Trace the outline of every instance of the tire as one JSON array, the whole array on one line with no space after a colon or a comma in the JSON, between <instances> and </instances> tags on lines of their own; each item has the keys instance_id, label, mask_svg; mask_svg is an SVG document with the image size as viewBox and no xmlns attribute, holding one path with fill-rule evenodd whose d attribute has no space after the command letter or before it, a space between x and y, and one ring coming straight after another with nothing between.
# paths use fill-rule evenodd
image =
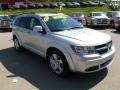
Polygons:
<instances>
[{"instance_id":1,"label":"tire","mask_svg":"<svg viewBox=\"0 0 120 90\"><path fill-rule=\"evenodd\" d=\"M116 28L116 31L120 31L120 29L118 28Z\"/></svg>"},{"instance_id":2,"label":"tire","mask_svg":"<svg viewBox=\"0 0 120 90\"><path fill-rule=\"evenodd\" d=\"M57 50L54 50L50 52L48 56L48 59L49 65L52 71L57 75L61 77L63 77L68 76L70 72L67 61L65 57L61 52Z\"/></svg>"},{"instance_id":3,"label":"tire","mask_svg":"<svg viewBox=\"0 0 120 90\"><path fill-rule=\"evenodd\" d=\"M93 22L91 20L90 27L93 28Z\"/></svg>"},{"instance_id":4,"label":"tire","mask_svg":"<svg viewBox=\"0 0 120 90\"><path fill-rule=\"evenodd\" d=\"M116 31L120 31L120 26L118 27L116 27Z\"/></svg>"},{"instance_id":5,"label":"tire","mask_svg":"<svg viewBox=\"0 0 120 90\"><path fill-rule=\"evenodd\" d=\"M14 46L15 50L19 52L22 51L22 48L19 43L19 40L15 37L13 41L14 41Z\"/></svg>"},{"instance_id":6,"label":"tire","mask_svg":"<svg viewBox=\"0 0 120 90\"><path fill-rule=\"evenodd\" d=\"M84 25L89 26L87 21L86 19L86 24Z\"/></svg>"}]
</instances>

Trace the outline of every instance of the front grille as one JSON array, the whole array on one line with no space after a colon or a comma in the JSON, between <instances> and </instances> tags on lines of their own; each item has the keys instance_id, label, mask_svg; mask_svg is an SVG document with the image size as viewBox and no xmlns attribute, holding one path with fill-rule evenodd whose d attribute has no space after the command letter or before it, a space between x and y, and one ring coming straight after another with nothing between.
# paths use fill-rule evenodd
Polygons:
<instances>
[{"instance_id":1,"label":"front grille","mask_svg":"<svg viewBox=\"0 0 120 90\"><path fill-rule=\"evenodd\" d=\"M110 51L112 46L112 41L109 42L101 45L95 46L95 48L97 53L102 54L106 53Z\"/></svg>"},{"instance_id":2,"label":"front grille","mask_svg":"<svg viewBox=\"0 0 120 90\"><path fill-rule=\"evenodd\" d=\"M108 20L106 19L97 19L97 24L108 24Z\"/></svg>"}]
</instances>

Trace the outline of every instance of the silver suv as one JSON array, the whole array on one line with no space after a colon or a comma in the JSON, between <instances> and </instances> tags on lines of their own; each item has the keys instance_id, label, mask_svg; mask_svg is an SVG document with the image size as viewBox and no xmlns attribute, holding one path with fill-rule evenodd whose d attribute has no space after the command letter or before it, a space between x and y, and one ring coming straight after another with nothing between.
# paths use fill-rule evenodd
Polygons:
<instances>
[{"instance_id":1,"label":"silver suv","mask_svg":"<svg viewBox=\"0 0 120 90\"><path fill-rule=\"evenodd\" d=\"M13 38L15 49L20 52L23 47L28 49L31 51L36 53L40 55L47 60L48 60L50 67L53 72L59 76L63 76L68 75L70 71L74 72L78 72L89 73L99 71L105 68L112 63L112 60L114 56L115 50L110 36L106 34L87 28L85 28L75 20L68 16L61 13L56 14L54 13L45 13L41 14L25 14L18 16L15 20L13 24Z\"/></svg>"}]
</instances>

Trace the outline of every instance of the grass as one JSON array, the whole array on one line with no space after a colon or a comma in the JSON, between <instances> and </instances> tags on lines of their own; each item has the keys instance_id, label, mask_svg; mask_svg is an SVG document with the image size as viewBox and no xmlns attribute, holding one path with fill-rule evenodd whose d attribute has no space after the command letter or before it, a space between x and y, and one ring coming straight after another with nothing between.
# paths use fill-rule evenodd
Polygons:
<instances>
[{"instance_id":1,"label":"grass","mask_svg":"<svg viewBox=\"0 0 120 90\"><path fill-rule=\"evenodd\" d=\"M61 13L69 14L73 12L82 12L86 15L89 15L87 14L93 11L100 11L107 12L105 11L109 11L113 10L108 7L100 7L96 6L94 7L87 7L73 8L63 8L63 11L62 9ZM43 8L39 9L31 9L17 10L10 10L0 11L0 14L15 14L28 13L32 12L41 13L55 12L60 12L60 11L59 8Z\"/></svg>"}]
</instances>

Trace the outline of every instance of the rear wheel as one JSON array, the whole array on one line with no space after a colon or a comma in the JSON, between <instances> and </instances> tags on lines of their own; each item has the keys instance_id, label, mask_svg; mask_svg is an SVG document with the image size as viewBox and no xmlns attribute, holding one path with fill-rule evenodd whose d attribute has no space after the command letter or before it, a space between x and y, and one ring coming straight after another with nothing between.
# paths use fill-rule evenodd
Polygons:
<instances>
[{"instance_id":1,"label":"rear wheel","mask_svg":"<svg viewBox=\"0 0 120 90\"><path fill-rule=\"evenodd\" d=\"M65 57L60 51L56 50L55 51L51 51L48 56L49 63L50 67L54 73L58 75L59 76L67 76L69 73L70 72L67 61Z\"/></svg>"},{"instance_id":2,"label":"rear wheel","mask_svg":"<svg viewBox=\"0 0 120 90\"><path fill-rule=\"evenodd\" d=\"M120 26L115 28L117 29L115 30L120 31Z\"/></svg>"},{"instance_id":3,"label":"rear wheel","mask_svg":"<svg viewBox=\"0 0 120 90\"><path fill-rule=\"evenodd\" d=\"M93 28L93 22L91 20L90 27Z\"/></svg>"}]
</instances>

